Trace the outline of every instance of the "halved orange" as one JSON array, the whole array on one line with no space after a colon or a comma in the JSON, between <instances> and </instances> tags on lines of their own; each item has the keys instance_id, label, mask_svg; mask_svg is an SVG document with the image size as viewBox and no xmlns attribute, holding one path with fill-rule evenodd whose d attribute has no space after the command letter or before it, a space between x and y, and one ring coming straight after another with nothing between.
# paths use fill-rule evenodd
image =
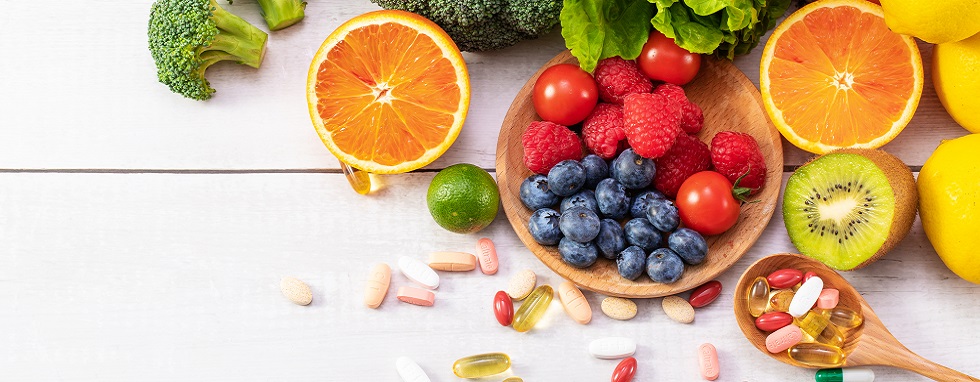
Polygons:
<instances>
[{"instance_id":1,"label":"halved orange","mask_svg":"<svg viewBox=\"0 0 980 382\"><path fill-rule=\"evenodd\" d=\"M386 174L407 172L431 163L448 149L459 134L468 109L470 96L469 77L461 54L451 39L438 25L416 14L393 10L384 10L364 14L347 21L328 36L314 56L307 78L307 99L312 121L325 146L344 163L371 173Z\"/></svg>"},{"instance_id":2,"label":"halved orange","mask_svg":"<svg viewBox=\"0 0 980 382\"><path fill-rule=\"evenodd\" d=\"M761 63L760 88L764 104L771 120L788 141L805 150L821 154L840 148L877 148L889 142L905 128L917 107L923 87L923 71L920 55L913 38L890 31L884 21L881 7L863 0L825 0L810 4L793 13L774 30L764 49Z\"/></svg>"}]
</instances>

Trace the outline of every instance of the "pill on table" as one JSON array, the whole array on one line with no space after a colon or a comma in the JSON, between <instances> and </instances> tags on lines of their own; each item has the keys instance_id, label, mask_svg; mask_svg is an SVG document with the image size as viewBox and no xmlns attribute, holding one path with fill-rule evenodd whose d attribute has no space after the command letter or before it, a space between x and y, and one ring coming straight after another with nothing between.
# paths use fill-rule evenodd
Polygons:
<instances>
[{"instance_id":1,"label":"pill on table","mask_svg":"<svg viewBox=\"0 0 980 382\"><path fill-rule=\"evenodd\" d=\"M768 312L755 319L755 324L758 329L768 332L772 332L784 327L793 323L794 319L792 316L784 312Z\"/></svg>"},{"instance_id":2,"label":"pill on table","mask_svg":"<svg viewBox=\"0 0 980 382\"><path fill-rule=\"evenodd\" d=\"M439 282L439 276L434 270L424 263L414 258L407 256L401 256L398 260L398 266L404 276L413 281L429 289L434 289L438 288Z\"/></svg>"},{"instance_id":3,"label":"pill on table","mask_svg":"<svg viewBox=\"0 0 980 382\"><path fill-rule=\"evenodd\" d=\"M453 363L453 372L457 377L466 378L480 378L494 375L502 373L511 367L511 360L506 353L489 353L470 356L459 359Z\"/></svg>"},{"instance_id":4,"label":"pill on table","mask_svg":"<svg viewBox=\"0 0 980 382\"><path fill-rule=\"evenodd\" d=\"M601 359L616 359L631 356L635 353L637 345L632 339L624 337L606 337L593 340L589 346L589 351L592 356Z\"/></svg>"},{"instance_id":5,"label":"pill on table","mask_svg":"<svg viewBox=\"0 0 980 382\"><path fill-rule=\"evenodd\" d=\"M495 317L502 326L508 326L512 324L514 313L513 302L510 296L505 291L499 291L494 295L493 308Z\"/></svg>"},{"instance_id":6,"label":"pill on table","mask_svg":"<svg viewBox=\"0 0 980 382\"><path fill-rule=\"evenodd\" d=\"M601 309L604 314L611 318L619 320L628 320L634 318L637 313L637 305L632 301L624 298L614 297L606 297L601 303Z\"/></svg>"},{"instance_id":7,"label":"pill on table","mask_svg":"<svg viewBox=\"0 0 980 382\"><path fill-rule=\"evenodd\" d=\"M520 301L527 297L533 290L536 284L536 276L534 272L528 269L524 269L513 276L508 283L507 292L508 295L515 300Z\"/></svg>"},{"instance_id":8,"label":"pill on table","mask_svg":"<svg viewBox=\"0 0 980 382\"><path fill-rule=\"evenodd\" d=\"M839 292L837 289L827 288L822 290L818 298L817 304L817 308L822 309L832 309L836 307L839 301Z\"/></svg>"},{"instance_id":9,"label":"pill on table","mask_svg":"<svg viewBox=\"0 0 980 382\"><path fill-rule=\"evenodd\" d=\"M704 343L698 347L698 357L701 376L706 380L712 381L717 379L720 373L720 368L718 360L718 356L716 348L711 343Z\"/></svg>"},{"instance_id":10,"label":"pill on table","mask_svg":"<svg viewBox=\"0 0 980 382\"><path fill-rule=\"evenodd\" d=\"M559 298L567 314L575 321L580 324L587 324L591 321L592 313L590 305L581 291L571 281L566 281L559 285Z\"/></svg>"},{"instance_id":11,"label":"pill on table","mask_svg":"<svg viewBox=\"0 0 980 382\"><path fill-rule=\"evenodd\" d=\"M790 304L788 313L794 317L799 317L807 313L814 305L817 301L824 286L823 281L820 277L814 276L805 282L796 292Z\"/></svg>"},{"instance_id":12,"label":"pill on table","mask_svg":"<svg viewBox=\"0 0 980 382\"><path fill-rule=\"evenodd\" d=\"M845 368L825 369L817 371L815 377L816 382L873 382L875 378L875 375L872 369L861 367L855 367L853 368Z\"/></svg>"},{"instance_id":13,"label":"pill on table","mask_svg":"<svg viewBox=\"0 0 980 382\"><path fill-rule=\"evenodd\" d=\"M400 301L415 305L424 306L432 306L434 303L435 295L431 291L419 288L404 286L399 288L397 293L397 297Z\"/></svg>"},{"instance_id":14,"label":"pill on table","mask_svg":"<svg viewBox=\"0 0 980 382\"><path fill-rule=\"evenodd\" d=\"M688 324L694 321L695 315L694 308L689 304L687 300L677 296L666 296L662 302L662 307L667 316L674 321L681 323Z\"/></svg>"},{"instance_id":15,"label":"pill on table","mask_svg":"<svg viewBox=\"0 0 980 382\"><path fill-rule=\"evenodd\" d=\"M396 369L403 382L431 382L430 378L427 375L417 363L407 357L399 357L396 361Z\"/></svg>"},{"instance_id":16,"label":"pill on table","mask_svg":"<svg viewBox=\"0 0 980 382\"><path fill-rule=\"evenodd\" d=\"M766 347L769 352L774 354L785 351L802 340L803 336L802 331L798 326L791 324L780 329L770 334L766 339Z\"/></svg>"},{"instance_id":17,"label":"pill on table","mask_svg":"<svg viewBox=\"0 0 980 382\"><path fill-rule=\"evenodd\" d=\"M771 273L766 277L771 289L778 289L789 288L803 281L804 274L802 271L795 269L780 269Z\"/></svg>"},{"instance_id":18,"label":"pill on table","mask_svg":"<svg viewBox=\"0 0 980 382\"><path fill-rule=\"evenodd\" d=\"M476 259L474 255L463 252L434 252L429 254L428 263L429 267L435 270L441 271L460 272L470 271L476 268Z\"/></svg>"},{"instance_id":19,"label":"pill on table","mask_svg":"<svg viewBox=\"0 0 980 382\"><path fill-rule=\"evenodd\" d=\"M546 284L537 287L521 305L515 313L512 327L519 332L526 332L533 328L536 324L544 315L550 306L554 296L554 291L551 286Z\"/></svg>"},{"instance_id":20,"label":"pill on table","mask_svg":"<svg viewBox=\"0 0 980 382\"><path fill-rule=\"evenodd\" d=\"M615 368L611 378L611 382L631 382L637 370L637 362L635 358L631 357L627 357L621 361Z\"/></svg>"},{"instance_id":21,"label":"pill on table","mask_svg":"<svg viewBox=\"0 0 980 382\"><path fill-rule=\"evenodd\" d=\"M280 288L281 292L287 299L296 304L305 306L311 304L313 296L310 287L302 281L293 277L283 277L280 282Z\"/></svg>"},{"instance_id":22,"label":"pill on table","mask_svg":"<svg viewBox=\"0 0 980 382\"><path fill-rule=\"evenodd\" d=\"M383 302L390 284L391 270L389 266L385 263L377 263L371 270L368 276L366 285L364 302L367 307L376 308Z\"/></svg>"},{"instance_id":23,"label":"pill on table","mask_svg":"<svg viewBox=\"0 0 980 382\"><path fill-rule=\"evenodd\" d=\"M846 355L841 348L835 346L818 343L800 343L791 347L787 353L790 359L808 366L819 368L830 368L841 367L846 359Z\"/></svg>"},{"instance_id":24,"label":"pill on table","mask_svg":"<svg viewBox=\"0 0 980 382\"><path fill-rule=\"evenodd\" d=\"M720 294L722 290L722 284L716 280L712 280L694 289L691 294L688 300L691 306L695 308L703 307L714 301Z\"/></svg>"},{"instance_id":25,"label":"pill on table","mask_svg":"<svg viewBox=\"0 0 980 382\"><path fill-rule=\"evenodd\" d=\"M498 269L498 256L493 242L488 238L480 238L477 243L477 256L481 271L485 274L492 275L496 273Z\"/></svg>"},{"instance_id":26,"label":"pill on table","mask_svg":"<svg viewBox=\"0 0 980 382\"><path fill-rule=\"evenodd\" d=\"M516 376L512 376L505 379L501 382L523 382L525 381L521 378Z\"/></svg>"}]
</instances>

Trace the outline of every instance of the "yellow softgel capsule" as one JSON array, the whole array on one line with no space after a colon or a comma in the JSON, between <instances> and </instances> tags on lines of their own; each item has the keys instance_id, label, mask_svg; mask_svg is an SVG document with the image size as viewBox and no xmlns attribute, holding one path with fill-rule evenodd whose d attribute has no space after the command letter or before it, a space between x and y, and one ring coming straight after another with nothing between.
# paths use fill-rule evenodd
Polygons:
<instances>
[{"instance_id":1,"label":"yellow softgel capsule","mask_svg":"<svg viewBox=\"0 0 980 382\"><path fill-rule=\"evenodd\" d=\"M819 337L824 330L830 323L829 318L815 311L809 311L804 315L794 319L794 323L796 324L811 341L816 338Z\"/></svg>"},{"instance_id":2,"label":"yellow softgel capsule","mask_svg":"<svg viewBox=\"0 0 980 382\"><path fill-rule=\"evenodd\" d=\"M553 288L548 285L541 285L534 290L525 300L515 314L512 327L519 332L526 332L533 328L542 317L552 302L554 293Z\"/></svg>"},{"instance_id":3,"label":"yellow softgel capsule","mask_svg":"<svg viewBox=\"0 0 980 382\"><path fill-rule=\"evenodd\" d=\"M490 376L502 373L508 370L511 366L511 361L509 355L502 353L486 353L465 357L458 360L453 364L453 371L456 376L463 378L478 378Z\"/></svg>"},{"instance_id":4,"label":"yellow softgel capsule","mask_svg":"<svg viewBox=\"0 0 980 382\"><path fill-rule=\"evenodd\" d=\"M842 349L837 347L820 343L800 343L791 347L788 351L788 356L795 361L804 364L815 367L826 368L840 367L845 362L845 355Z\"/></svg>"},{"instance_id":5,"label":"yellow softgel capsule","mask_svg":"<svg viewBox=\"0 0 980 382\"><path fill-rule=\"evenodd\" d=\"M839 327L845 329L852 329L860 326L863 322L863 317L858 313L850 309L839 306L825 313L829 316L830 321Z\"/></svg>"},{"instance_id":6,"label":"yellow softgel capsule","mask_svg":"<svg viewBox=\"0 0 980 382\"><path fill-rule=\"evenodd\" d=\"M515 377L511 377L507 378L501 382L524 382L522 378L514 376Z\"/></svg>"},{"instance_id":7,"label":"yellow softgel capsule","mask_svg":"<svg viewBox=\"0 0 980 382\"><path fill-rule=\"evenodd\" d=\"M766 312L787 312L790 304L795 295L794 291L786 289L778 290L771 294Z\"/></svg>"},{"instance_id":8,"label":"yellow softgel capsule","mask_svg":"<svg viewBox=\"0 0 980 382\"><path fill-rule=\"evenodd\" d=\"M844 344L844 337L841 331L834 324L830 323L825 328L815 339L815 341L821 343L841 348Z\"/></svg>"},{"instance_id":9,"label":"yellow softgel capsule","mask_svg":"<svg viewBox=\"0 0 980 382\"><path fill-rule=\"evenodd\" d=\"M753 280L746 292L749 313L754 317L759 317L764 313L769 304L769 296L770 288L766 278L761 276Z\"/></svg>"}]
</instances>

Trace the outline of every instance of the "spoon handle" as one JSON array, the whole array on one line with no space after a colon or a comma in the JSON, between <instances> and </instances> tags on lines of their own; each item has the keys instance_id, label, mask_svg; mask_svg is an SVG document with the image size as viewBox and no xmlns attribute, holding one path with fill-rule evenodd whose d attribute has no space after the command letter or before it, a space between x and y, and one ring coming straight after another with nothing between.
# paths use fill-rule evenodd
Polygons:
<instances>
[{"instance_id":1,"label":"spoon handle","mask_svg":"<svg viewBox=\"0 0 980 382\"><path fill-rule=\"evenodd\" d=\"M909 352L909 357L894 366L908 370L919 374L937 381L964 382L968 381L973 382L980 382L980 379L975 378L924 358L910 351Z\"/></svg>"}]
</instances>

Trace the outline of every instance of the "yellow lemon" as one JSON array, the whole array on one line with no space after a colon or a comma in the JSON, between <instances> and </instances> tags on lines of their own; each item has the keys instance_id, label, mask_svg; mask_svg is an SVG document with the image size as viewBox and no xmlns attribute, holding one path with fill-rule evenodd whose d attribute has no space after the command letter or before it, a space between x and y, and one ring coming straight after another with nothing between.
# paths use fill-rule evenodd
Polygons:
<instances>
[{"instance_id":1,"label":"yellow lemon","mask_svg":"<svg viewBox=\"0 0 980 382\"><path fill-rule=\"evenodd\" d=\"M980 149L980 133L943 142L928 159L920 171L917 182L919 197L919 214L926 234L938 254L948 268L965 280L980 284L980 237L977 233L977 229L980 225Z\"/></svg>"},{"instance_id":2,"label":"yellow lemon","mask_svg":"<svg viewBox=\"0 0 980 382\"><path fill-rule=\"evenodd\" d=\"M932 66L932 74L934 86L942 104L955 121L968 130L974 133L980 133L980 74L980 33L961 41L938 45L934 48Z\"/></svg>"},{"instance_id":3,"label":"yellow lemon","mask_svg":"<svg viewBox=\"0 0 980 382\"><path fill-rule=\"evenodd\" d=\"M929 43L939 44L961 40L980 32L980 0L881 0L885 21L889 28L897 33L911 35Z\"/></svg>"}]
</instances>

